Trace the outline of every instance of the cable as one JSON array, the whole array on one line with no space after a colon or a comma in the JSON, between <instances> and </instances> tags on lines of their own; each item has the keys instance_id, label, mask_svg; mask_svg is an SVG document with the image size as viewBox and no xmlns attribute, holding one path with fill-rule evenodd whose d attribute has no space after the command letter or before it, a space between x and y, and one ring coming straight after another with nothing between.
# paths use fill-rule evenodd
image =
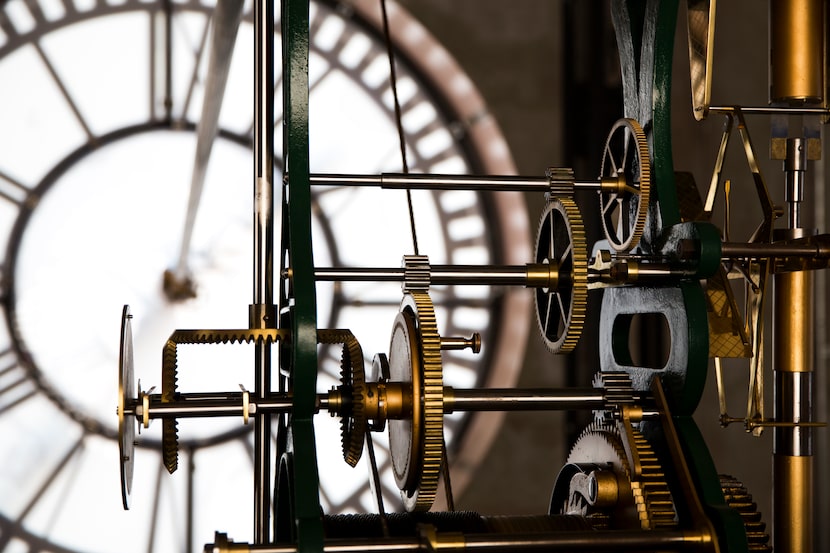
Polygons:
<instances>
[{"instance_id":1,"label":"cable","mask_svg":"<svg viewBox=\"0 0 830 553\"><path fill-rule=\"evenodd\" d=\"M386 0L380 0L383 23L383 29L390 69L390 81L394 103L395 118L399 139L403 173L408 174L409 170L406 153L406 147L399 99L397 89L397 81L394 57L390 33L386 4ZM406 192L414 254L419 256L419 252L411 190L407 187Z\"/></svg>"}]
</instances>

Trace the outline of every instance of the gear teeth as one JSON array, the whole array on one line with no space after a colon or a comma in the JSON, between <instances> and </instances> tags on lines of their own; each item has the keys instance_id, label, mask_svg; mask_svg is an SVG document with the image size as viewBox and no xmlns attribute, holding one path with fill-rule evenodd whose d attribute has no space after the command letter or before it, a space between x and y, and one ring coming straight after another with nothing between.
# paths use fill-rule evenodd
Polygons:
<instances>
[{"instance_id":1,"label":"gear teeth","mask_svg":"<svg viewBox=\"0 0 830 553\"><path fill-rule=\"evenodd\" d=\"M640 475L634 475L622 442L622 435L614 424L603 420L597 420L585 429L571 450L568 459L568 463L609 463L622 470L630 485L640 526L642 530L657 529L671 529L677 527L676 513L670 491L658 459L647 440L635 429L632 446L636 449L640 462ZM608 526L607 517L613 514L602 513L596 519L600 529ZM594 525L595 512L587 513L587 505L584 509ZM598 447L598 441L603 447Z\"/></svg>"},{"instance_id":2,"label":"gear teeth","mask_svg":"<svg viewBox=\"0 0 830 553\"><path fill-rule=\"evenodd\" d=\"M168 403L174 401L178 392L177 387L178 382L177 367L177 344L205 344L250 343L255 341L259 343L271 343L289 336L285 330L277 329L224 329L222 330L177 330L171 334L164 346L162 356L162 390L161 399L162 403ZM164 465L170 474L177 470L179 445L178 436L178 421L174 419L163 419L162 424L162 456Z\"/></svg>"},{"instance_id":3,"label":"gear teeth","mask_svg":"<svg viewBox=\"0 0 830 553\"><path fill-rule=\"evenodd\" d=\"M178 380L177 367L176 343L172 341L172 336L166 343L163 351L162 372L162 390L161 399L162 403L173 402L176 396ZM164 465L170 474L174 473L177 469L178 463L178 421L174 419L163 419L162 424L162 456Z\"/></svg>"},{"instance_id":4,"label":"gear teeth","mask_svg":"<svg viewBox=\"0 0 830 553\"><path fill-rule=\"evenodd\" d=\"M766 525L751 495L740 481L729 475L720 475L721 488L727 505L739 513L743 520L746 532L749 551L755 552L772 553L772 548L769 544L770 536L766 529Z\"/></svg>"},{"instance_id":5,"label":"gear teeth","mask_svg":"<svg viewBox=\"0 0 830 553\"><path fill-rule=\"evenodd\" d=\"M421 350L423 366L423 411L424 439L420 482L413 495L403 498L409 511L426 511L432 506L437 494L438 482L442 466L444 448L443 421L443 376L441 346L441 341L432 302L428 293L412 291L410 295L414 301L418 325L418 331L421 338Z\"/></svg>"},{"instance_id":6,"label":"gear teeth","mask_svg":"<svg viewBox=\"0 0 830 553\"><path fill-rule=\"evenodd\" d=\"M624 128L626 132L630 133L636 146L637 164L640 184L636 211L629 229L630 234L624 240L617 235L616 229L609 227L606 212L607 206L616 200L616 195L611 195L601 192L599 196L600 200L600 214L604 233L610 245L618 252L630 251L637 247L644 233L650 199L651 177L651 168L647 137L638 121L630 118L618 120L610 131L607 141L601 167L601 176L605 176L606 164L606 157L611 154L612 139L619 128Z\"/></svg>"},{"instance_id":7,"label":"gear teeth","mask_svg":"<svg viewBox=\"0 0 830 553\"><path fill-rule=\"evenodd\" d=\"M362 455L365 435L368 430L368 423L365 413L364 401L365 387L365 375L364 358L361 346L354 336L351 331L343 329L318 330L318 342L326 344L343 344L340 373L341 379L340 392L350 397L350 413L341 415L340 427L341 431L341 444L344 460L352 467L356 466Z\"/></svg>"},{"instance_id":8,"label":"gear teeth","mask_svg":"<svg viewBox=\"0 0 830 553\"><path fill-rule=\"evenodd\" d=\"M535 248L537 262L551 261L562 262L559 267L561 284L557 291L541 289L536 290L536 319L545 344L552 353L569 353L576 347L584 327L587 305L588 277L588 267L586 237L579 209L573 199L561 197L550 201L541 218ZM553 220L561 216L567 235L567 243L561 252L554 253L561 258L553 260L549 259L554 240L559 236L554 235ZM562 278L563 269L571 273ZM552 320L553 310L557 320ZM554 216L554 211L560 215Z\"/></svg>"},{"instance_id":9,"label":"gear teeth","mask_svg":"<svg viewBox=\"0 0 830 553\"><path fill-rule=\"evenodd\" d=\"M599 420L610 420L614 417L614 412L619 410L623 405L630 405L634 403L634 398L632 382L629 374L623 371L608 371L595 373L592 383L593 387L604 390L605 401L606 405L605 409L593 411L595 418Z\"/></svg>"}]
</instances>

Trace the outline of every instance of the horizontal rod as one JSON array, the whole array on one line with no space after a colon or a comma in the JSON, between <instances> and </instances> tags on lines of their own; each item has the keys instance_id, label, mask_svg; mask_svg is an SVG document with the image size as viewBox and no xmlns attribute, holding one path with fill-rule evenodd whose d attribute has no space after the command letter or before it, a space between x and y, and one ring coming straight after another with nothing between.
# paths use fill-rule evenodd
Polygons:
<instances>
[{"instance_id":1,"label":"horizontal rod","mask_svg":"<svg viewBox=\"0 0 830 553\"><path fill-rule=\"evenodd\" d=\"M556 389L550 388L528 389L493 388L483 389L456 389L444 386L444 412L514 411L604 409L608 405L603 389L594 388ZM293 395L289 393L277 393L263 400L252 400L246 404L238 391L225 394L180 394L179 399L162 403L160 394L149 395L149 418L194 418L232 416L244 416L247 404L248 416L257 413L287 413L293 409ZM329 410L331 405L330 393L317 394L318 410ZM141 402L134 400L132 406L125 407L125 415L143 416L143 409ZM633 399L638 402L648 399L643 394L635 393ZM646 411L644 416L648 417L651 413Z\"/></svg>"},{"instance_id":2,"label":"horizontal rod","mask_svg":"<svg viewBox=\"0 0 830 553\"><path fill-rule=\"evenodd\" d=\"M742 243L735 243L727 242L722 244L722 258L727 259L731 258L754 257L830 257L830 250L823 248L817 243L810 244Z\"/></svg>"},{"instance_id":3,"label":"horizontal rod","mask_svg":"<svg viewBox=\"0 0 830 553\"><path fill-rule=\"evenodd\" d=\"M606 531L571 531L524 534L467 534L451 533L445 537L438 532L433 539L421 538L383 538L340 540L326 540L322 550L327 553L353 553L360 552L383 553L453 551L505 552L510 551L536 551L569 552L580 551L605 552L634 549L639 550L684 551L698 550L710 542L710 538L696 531L665 531L610 530ZM207 545L205 550L221 553L239 552L264 553L295 553L299 549L294 545L251 545L233 542Z\"/></svg>"},{"instance_id":4,"label":"horizontal rod","mask_svg":"<svg viewBox=\"0 0 830 553\"><path fill-rule=\"evenodd\" d=\"M783 107L761 106L751 107L753 106L710 106L708 111L720 113L732 113L740 111L745 114L758 115L773 115L777 114L790 115L830 115L830 109L826 108L801 108Z\"/></svg>"},{"instance_id":5,"label":"horizontal rod","mask_svg":"<svg viewBox=\"0 0 830 553\"><path fill-rule=\"evenodd\" d=\"M436 174L390 174L377 175L321 174L310 175L310 184L321 186L368 186L389 189L455 190L462 189L467 190L488 191L550 192L552 183L547 177L501 176L440 175ZM582 189L599 190L600 181L573 181L574 189Z\"/></svg>"},{"instance_id":6,"label":"horizontal rod","mask_svg":"<svg viewBox=\"0 0 830 553\"><path fill-rule=\"evenodd\" d=\"M527 285L529 267L520 265L510 266L501 265L487 266L452 265L430 265L430 283L438 285L506 285L523 286ZM315 268L315 276L318 281L341 281L404 282L405 276L405 268L365 268L339 267L337 268Z\"/></svg>"}]
</instances>

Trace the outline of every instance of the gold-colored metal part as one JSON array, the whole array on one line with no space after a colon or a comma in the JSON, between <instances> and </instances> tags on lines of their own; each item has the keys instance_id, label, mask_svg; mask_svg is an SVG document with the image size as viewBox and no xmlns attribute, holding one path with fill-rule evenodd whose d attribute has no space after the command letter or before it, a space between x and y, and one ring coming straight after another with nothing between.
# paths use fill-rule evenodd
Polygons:
<instances>
[{"instance_id":1,"label":"gold-colored metal part","mask_svg":"<svg viewBox=\"0 0 830 553\"><path fill-rule=\"evenodd\" d=\"M550 167L545 172L549 182L549 193L551 198L558 198L563 197L572 198L574 194L574 173L572 168Z\"/></svg>"},{"instance_id":2,"label":"gold-colored metal part","mask_svg":"<svg viewBox=\"0 0 830 553\"><path fill-rule=\"evenodd\" d=\"M783 344L788 344L788 347L776 347L774 353L774 366L776 371L793 372L810 372L814 370L813 361L813 331L812 272L807 271L777 274L775 278L774 326L777 338Z\"/></svg>"},{"instance_id":3,"label":"gold-colored metal part","mask_svg":"<svg viewBox=\"0 0 830 553\"><path fill-rule=\"evenodd\" d=\"M741 482L731 476L720 475L721 488L727 505L738 512L743 519L748 545L749 552L771 553L772 549L769 544L770 536L754 501L752 496Z\"/></svg>"},{"instance_id":4,"label":"gold-colored metal part","mask_svg":"<svg viewBox=\"0 0 830 553\"><path fill-rule=\"evenodd\" d=\"M776 160L785 160L787 156L787 138L775 137L770 138L770 158ZM807 160L820 160L822 157L822 143L821 139L807 137Z\"/></svg>"},{"instance_id":5,"label":"gold-colored metal part","mask_svg":"<svg viewBox=\"0 0 830 553\"><path fill-rule=\"evenodd\" d=\"M716 553L720 552L720 547L716 538L716 531L704 508L696 488L692 474L670 412L660 377L658 376L653 379L651 388L657 409L659 413L665 441L677 482L683 496L693 528L700 538L701 544Z\"/></svg>"},{"instance_id":6,"label":"gold-colored metal part","mask_svg":"<svg viewBox=\"0 0 830 553\"><path fill-rule=\"evenodd\" d=\"M709 356L716 358L752 357L751 342L748 337L730 284L725 269L721 266L716 274L709 279L706 284L706 290L709 332Z\"/></svg>"},{"instance_id":7,"label":"gold-colored metal part","mask_svg":"<svg viewBox=\"0 0 830 553\"><path fill-rule=\"evenodd\" d=\"M393 330L389 360L391 379L395 382L408 382L411 386L411 402L412 418L404 420L390 420L388 424L393 471L407 511L424 511L430 508L436 497L443 456L443 416L444 412L441 343L433 306L429 294L420 290L405 293ZM390 399L388 387L385 401L395 401L394 393ZM403 409L404 395L402 387L400 396Z\"/></svg>"},{"instance_id":8,"label":"gold-colored metal part","mask_svg":"<svg viewBox=\"0 0 830 553\"><path fill-rule=\"evenodd\" d=\"M595 423L586 429L571 450L567 462L579 465L610 466L606 473L615 475L616 484L613 490L609 479L602 475L596 482L605 481L603 509L599 509L600 505L596 500L593 506L572 498L565 508L565 514L579 514L594 519L600 528L612 523L615 528L636 527L644 530L657 529L668 529L676 527L676 515L665 475L656 456L648 443L637 430L631 430L634 441L627 444L628 438L614 425ZM637 471L633 467L633 461L628 455L627 450L636 451ZM609 502L613 493L617 496L617 501Z\"/></svg>"},{"instance_id":9,"label":"gold-colored metal part","mask_svg":"<svg viewBox=\"0 0 830 553\"><path fill-rule=\"evenodd\" d=\"M526 274L527 288L543 288L551 290L557 290L559 285L559 265L556 261L552 260L548 263L539 263L527 264Z\"/></svg>"},{"instance_id":10,"label":"gold-colored metal part","mask_svg":"<svg viewBox=\"0 0 830 553\"><path fill-rule=\"evenodd\" d=\"M711 98L716 10L716 0L687 0L687 20L692 102L693 114L697 120L702 120L707 116Z\"/></svg>"},{"instance_id":11,"label":"gold-colored metal part","mask_svg":"<svg viewBox=\"0 0 830 553\"><path fill-rule=\"evenodd\" d=\"M618 252L630 251L637 247L644 230L650 198L651 176L650 156L645 132L635 119L625 118L617 121L611 129L604 150L600 174L601 183L600 192L600 212L604 233L610 245ZM622 133L622 151L616 151L615 145L618 133ZM630 153L634 153L631 160L636 166L630 167L626 165ZM616 212L616 228L611 227L611 218ZM634 200L638 203L632 213L631 204Z\"/></svg>"},{"instance_id":12,"label":"gold-colored metal part","mask_svg":"<svg viewBox=\"0 0 830 553\"><path fill-rule=\"evenodd\" d=\"M773 484L774 512L773 533L775 550L796 553L809 553L814 551L813 537L814 523L813 495L814 471L814 456L790 456L777 454L773 456Z\"/></svg>"},{"instance_id":13,"label":"gold-colored metal part","mask_svg":"<svg viewBox=\"0 0 830 553\"><path fill-rule=\"evenodd\" d=\"M770 88L772 100L779 102L821 102L824 96L824 18L825 0L770 0L770 51L771 79Z\"/></svg>"},{"instance_id":14,"label":"gold-colored metal part","mask_svg":"<svg viewBox=\"0 0 830 553\"><path fill-rule=\"evenodd\" d=\"M318 342L326 344L343 344L341 363L341 386L339 392L339 408L336 412L341 415L341 444L343 456L347 464L354 467L362 456L364 438L368 425L364 407L364 398L366 394L366 389L364 359L361 346L350 330L341 329L318 330ZM344 403L348 404L348 408L343 408ZM332 416L336 413L332 409ZM345 400L347 394L349 399Z\"/></svg>"},{"instance_id":15,"label":"gold-colored metal part","mask_svg":"<svg viewBox=\"0 0 830 553\"><path fill-rule=\"evenodd\" d=\"M283 329L201 329L197 330L177 330L173 332L166 342L163 350L162 365L162 388L161 399L162 403L168 403L174 401L177 390L177 345L182 344L206 344L255 342L273 343L288 336L288 331ZM177 470L178 464L178 420L165 418L162 422L162 459L167 470L171 474Z\"/></svg>"},{"instance_id":16,"label":"gold-colored metal part","mask_svg":"<svg viewBox=\"0 0 830 553\"><path fill-rule=\"evenodd\" d=\"M410 418L413 416L413 387L411 383L403 382L393 382L373 383L366 383L366 392L364 396L364 412L367 419L385 422L391 420ZM445 397L448 391L445 387Z\"/></svg>"},{"instance_id":17,"label":"gold-colored metal part","mask_svg":"<svg viewBox=\"0 0 830 553\"><path fill-rule=\"evenodd\" d=\"M587 305L588 275L587 247L585 233L578 207L574 201L568 198L558 198L549 202L542 215L537 236L536 249L537 265L555 265L559 274L557 288L536 288L537 322L546 345L553 353L568 353L576 347L583 329ZM565 278L570 278L567 285L561 284ZM563 271L570 273L563 275Z\"/></svg>"}]
</instances>

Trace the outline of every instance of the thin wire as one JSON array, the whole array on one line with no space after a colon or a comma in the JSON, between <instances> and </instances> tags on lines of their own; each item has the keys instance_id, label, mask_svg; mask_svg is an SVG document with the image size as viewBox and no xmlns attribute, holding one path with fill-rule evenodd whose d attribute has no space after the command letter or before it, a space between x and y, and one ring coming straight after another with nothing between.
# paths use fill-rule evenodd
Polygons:
<instances>
[{"instance_id":1,"label":"thin wire","mask_svg":"<svg viewBox=\"0 0 830 553\"><path fill-rule=\"evenodd\" d=\"M442 464L444 488L448 511L455 511L455 507L450 476L450 471L448 459L446 439L444 437L443 444Z\"/></svg>"},{"instance_id":2,"label":"thin wire","mask_svg":"<svg viewBox=\"0 0 830 553\"><path fill-rule=\"evenodd\" d=\"M383 23L383 29L390 69L390 82L393 96L394 104L395 117L399 140L402 163L403 173L408 174L409 170L406 153L406 148L404 132L402 122L401 109L397 89L397 81L395 63L390 33L386 4L386 0L380 0ZM414 213L411 190L407 188L406 193L413 244L414 254L419 256L419 252Z\"/></svg>"},{"instance_id":3,"label":"thin wire","mask_svg":"<svg viewBox=\"0 0 830 553\"><path fill-rule=\"evenodd\" d=\"M367 431L365 435L366 439L366 445L369 456L370 466L370 471L372 479L372 487L376 497L377 505L384 537L389 537L390 534L387 517L384 506L382 491L382 485L380 479L371 433Z\"/></svg>"}]
</instances>

